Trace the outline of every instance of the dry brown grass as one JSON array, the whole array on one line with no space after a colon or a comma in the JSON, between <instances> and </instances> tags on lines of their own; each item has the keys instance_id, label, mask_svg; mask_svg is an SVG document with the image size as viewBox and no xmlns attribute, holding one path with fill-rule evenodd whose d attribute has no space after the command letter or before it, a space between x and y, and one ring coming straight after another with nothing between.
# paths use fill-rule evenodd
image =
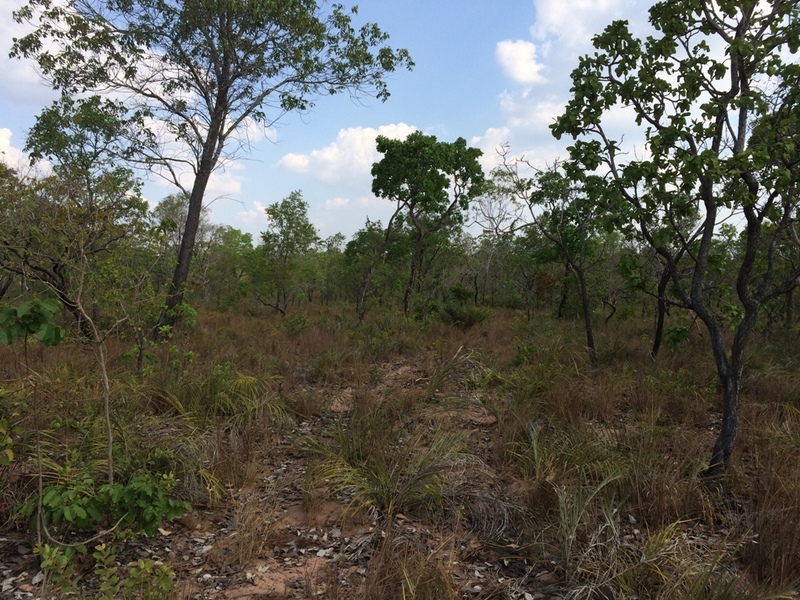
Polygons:
<instances>
[{"instance_id":1,"label":"dry brown grass","mask_svg":"<svg viewBox=\"0 0 800 600\"><path fill-rule=\"evenodd\" d=\"M361 598L456 598L459 593L451 569L461 550L455 537L473 529L468 551L475 560L493 560L492 549L513 539L519 557L558 574L561 580L598 597L684 598L745 597L738 568L755 582L776 589L795 582L800 565L800 369L786 348L753 347L754 365L747 373L741 432L729 480L721 495L711 495L699 481L719 417L719 395L704 336L695 328L680 352L664 347L656 363L649 358L650 323L615 318L598 336L599 365L593 367L583 346L580 323L540 314L529 323L514 312L500 309L469 331L435 322L421 323L392 312L372 311L360 326L344 308L304 305L285 317L264 310L255 316L202 313L195 329L179 332L174 340L152 347L144 383L133 383L129 341L110 341L111 359L119 385L114 395L119 449L143 464L156 446L169 452L170 466L186 480L184 492L200 503L207 503L206 483L233 490L225 505L238 532L227 549L241 563L269 554L275 534L275 502L238 489L251 489L265 458L271 457L282 426L259 402L226 402L238 374L268 383L264 392L298 419L312 422L314 439L360 474L375 470L386 482L346 480L336 493L336 479L320 482L308 471L306 506L312 513L319 498L379 507L390 516L402 509L435 534L424 539L391 531L375 544ZM96 436L92 354L67 347L31 352L31 363L41 379L42 422L66 413L70 420L51 436L56 454L81 443L76 430ZM0 348L0 387L11 389L21 379L20 348ZM319 587L329 599L341 594L334 564ZM465 413L479 404L497 419L473 423ZM441 438L451 445L468 440L472 463L442 445ZM25 458L32 432L19 426L17 455ZM421 495L395 484L410 482L423 490ZM331 414L331 402L338 396L347 399ZM3 498L16 498L14 490L4 489ZM444 458L437 463L432 448Z\"/></svg>"},{"instance_id":2,"label":"dry brown grass","mask_svg":"<svg viewBox=\"0 0 800 600\"><path fill-rule=\"evenodd\" d=\"M279 499L276 493L272 498L267 498L253 494L241 493L234 500L232 521L235 529L235 535L233 547L230 554L223 559L228 563L233 562L238 564L245 565L265 555L266 550L271 549L279 539L276 524L276 517L279 510Z\"/></svg>"},{"instance_id":3,"label":"dry brown grass","mask_svg":"<svg viewBox=\"0 0 800 600\"><path fill-rule=\"evenodd\" d=\"M741 493L745 498L743 527L749 528L754 537L753 543L744 545L742 549L743 560L757 580L778 586L800 585L800 409L794 405L769 403L765 405L749 404L744 407L743 448L748 454L741 457L737 472Z\"/></svg>"},{"instance_id":4,"label":"dry brown grass","mask_svg":"<svg viewBox=\"0 0 800 600\"><path fill-rule=\"evenodd\" d=\"M458 588L452 573L452 560L454 556L453 540L450 539L433 548L421 541L407 536L390 534L383 541L379 550L370 562L370 567L360 597L366 600L454 600L459 597Z\"/></svg>"}]
</instances>

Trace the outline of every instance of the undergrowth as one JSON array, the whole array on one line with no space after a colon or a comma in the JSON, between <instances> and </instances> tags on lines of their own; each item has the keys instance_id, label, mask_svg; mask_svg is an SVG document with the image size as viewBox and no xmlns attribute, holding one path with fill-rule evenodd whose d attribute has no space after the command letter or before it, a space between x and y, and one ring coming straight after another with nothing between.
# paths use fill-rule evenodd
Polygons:
<instances>
[{"instance_id":1,"label":"undergrowth","mask_svg":"<svg viewBox=\"0 0 800 600\"><path fill-rule=\"evenodd\" d=\"M720 488L708 489L701 478L719 419L713 370L692 339L665 349L653 363L639 325L627 321L598 335L604 347L593 365L573 323L544 315L529 322L510 310L468 311L461 306L434 320L375 313L361 324L324 309L281 319L276 315L200 315L197 327L149 348L142 378L133 373L128 340L108 339L115 483L108 484L102 406L94 364L87 350L74 342L29 352L30 372L18 347L0 348L6 375L0 383L0 512L4 527L28 531L46 577L44 589L75 597L176 597L174 565L120 560L127 539L154 532L193 507L227 515L236 534L219 558L249 567L269 556L288 534L280 529L282 487L303 488L308 512L323 500L341 506L343 520L365 514L371 530L365 572L349 598L465 598L460 564L525 564L530 573L546 573L564 598L787 598L800 573L800 406L797 396L800 366L782 350L758 346L746 383L740 439L729 476ZM265 498L263 467L275 455L302 462L297 481L284 480ZM533 578L504 576L473 595L485 599L523 597ZM329 562L329 582L319 590L322 598L344 597L338 562ZM78 549L58 545L58 541L89 539L102 536ZM397 524L413 522L415 535Z\"/></svg>"}]
</instances>

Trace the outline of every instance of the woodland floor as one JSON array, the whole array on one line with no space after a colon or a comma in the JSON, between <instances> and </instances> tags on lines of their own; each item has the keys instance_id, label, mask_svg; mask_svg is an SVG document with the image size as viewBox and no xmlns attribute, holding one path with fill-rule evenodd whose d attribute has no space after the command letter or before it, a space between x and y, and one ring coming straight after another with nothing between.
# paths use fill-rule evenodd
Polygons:
<instances>
[{"instance_id":1,"label":"woodland floor","mask_svg":"<svg viewBox=\"0 0 800 600\"><path fill-rule=\"evenodd\" d=\"M509 476L502 455L498 418L490 397L497 392L490 387L476 390L465 384L467 371L474 367L468 360L457 361L446 382L430 393L433 370L408 356L373 365L369 389L351 387L341 381L322 385L297 383L293 390L281 390L314 402L315 408L265 432L251 462L254 467L243 486L228 489L228 499L215 507L196 505L192 513L167 525L154 537L141 536L122 544L117 555L121 565L142 557L164 562L176 573L179 599L239 599L364 598L364 587L383 569L393 567L384 562L404 553L430 557L440 573L445 572L458 599L538 600L576 597L563 568L556 560L534 559L520 547L531 527L518 500L524 495L518 478ZM309 493L307 472L311 459L302 449L306 440L327 436L337 421L346 420L363 394L385 399L401 394L417 403L413 418L423 429L464 433L469 453L479 459L482 467L474 469L467 465L456 475L460 489L471 489L483 500L484 522L476 523L454 517L437 521L399 512L389 522L372 511L356 509L345 500L316 487ZM58 598L41 574L30 533L0 528L0 599ZM746 499L730 496L723 501L729 505L712 520L688 519L680 524L682 536L712 543L740 525L736 521ZM635 424L629 421L624 398L617 398L617 408L598 420L586 419L584 424L609 437ZM699 446L711 447L720 415L711 410L692 421L690 434ZM645 535L634 512L620 516L622 534L632 548L645 543ZM248 560L239 560L244 536L251 549ZM485 535L487 527L503 534Z\"/></svg>"}]
</instances>

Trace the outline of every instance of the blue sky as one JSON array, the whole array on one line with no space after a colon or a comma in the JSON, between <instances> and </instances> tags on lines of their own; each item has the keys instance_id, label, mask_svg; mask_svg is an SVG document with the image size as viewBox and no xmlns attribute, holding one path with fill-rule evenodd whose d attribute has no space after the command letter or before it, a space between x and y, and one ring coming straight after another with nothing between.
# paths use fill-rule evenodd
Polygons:
<instances>
[{"instance_id":1,"label":"blue sky","mask_svg":"<svg viewBox=\"0 0 800 600\"><path fill-rule=\"evenodd\" d=\"M569 75L580 55L591 51L591 37L614 19L628 18L637 30L643 28L649 3L621 0L361 0L358 20L377 22L391 37L391 46L407 48L416 64L412 72L400 71L389 77L391 96L385 104L368 97L356 102L346 95L322 98L311 113L287 116L275 128L255 137L250 151L213 176L207 196L214 222L233 226L253 234L256 239L267 223L263 208L300 189L310 207L309 216L323 238L341 232L349 238L368 218L385 221L393 209L389 202L371 196L370 165L380 157L374 150L376 133L399 138L416 129L448 142L462 137L483 151L486 172L496 163L496 147L508 142L515 154L523 154L540 167L566 155L565 144L550 137L548 126L569 99ZM21 5L21 0L0 0L0 76L5 88L0 100L0 148L6 162L17 168L24 163L25 136L37 114L53 97L29 62L7 59L11 38L24 32L11 21L11 12ZM155 202L176 190L154 181L144 188L148 201Z\"/></svg>"}]
</instances>

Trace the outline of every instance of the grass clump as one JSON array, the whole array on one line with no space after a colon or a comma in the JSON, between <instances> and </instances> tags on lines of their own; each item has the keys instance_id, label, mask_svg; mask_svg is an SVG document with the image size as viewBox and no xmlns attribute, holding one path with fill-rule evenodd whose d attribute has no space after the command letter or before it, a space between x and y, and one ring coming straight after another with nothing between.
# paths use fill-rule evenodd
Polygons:
<instances>
[{"instance_id":1,"label":"grass clump","mask_svg":"<svg viewBox=\"0 0 800 600\"><path fill-rule=\"evenodd\" d=\"M325 446L310 440L307 447L321 459L314 471L315 482L329 488L331 493L340 495L355 509L374 509L380 515L390 518L401 512L412 512L421 509L434 510L442 504L442 492L447 471L455 465L462 455L463 436L441 433L430 436L420 432L407 432L400 428L386 429L375 423L375 433L364 438L340 421L336 426L332 443Z\"/></svg>"}]
</instances>

